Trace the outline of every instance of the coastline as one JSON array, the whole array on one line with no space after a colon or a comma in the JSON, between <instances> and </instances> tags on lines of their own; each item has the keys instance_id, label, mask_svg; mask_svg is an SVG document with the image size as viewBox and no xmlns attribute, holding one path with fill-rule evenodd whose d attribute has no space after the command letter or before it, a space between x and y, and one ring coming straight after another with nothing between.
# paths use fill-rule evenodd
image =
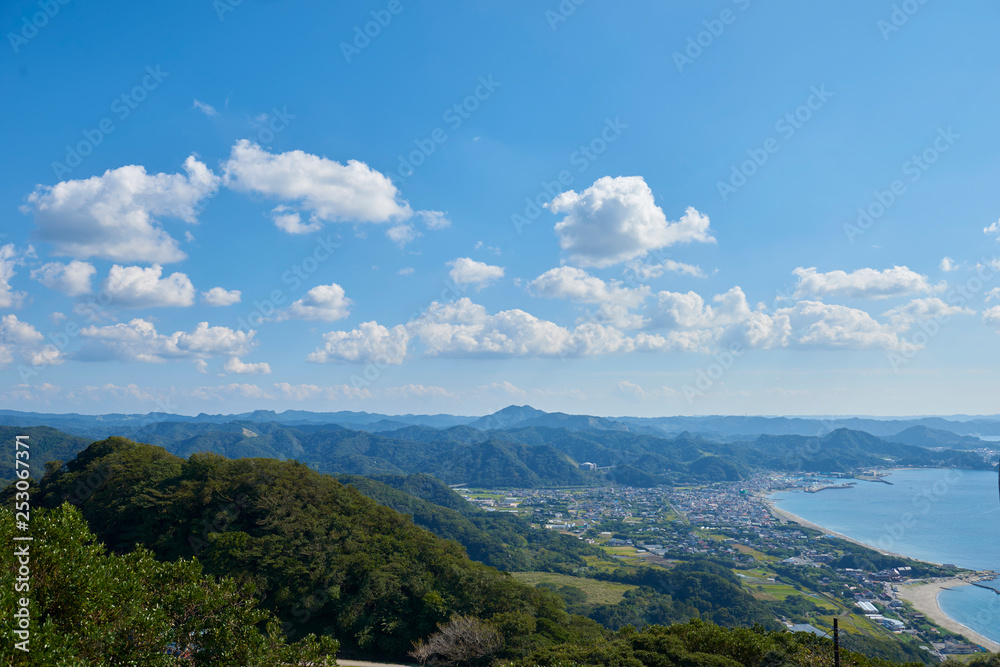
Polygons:
<instances>
[{"instance_id":1,"label":"coastline","mask_svg":"<svg viewBox=\"0 0 1000 667\"><path fill-rule=\"evenodd\" d=\"M960 586L971 585L965 579L953 577L930 580L915 580L899 586L898 596L912 605L936 624L952 632L964 635L968 639L982 646L991 652L1000 652L1000 644L980 634L945 614L938 602L938 596L942 590ZM905 555L877 548L804 519L792 513L777 507L775 503L761 493L760 498L776 518L783 519L840 538L886 555L918 560ZM942 564L921 560L936 565Z\"/></svg>"},{"instance_id":2,"label":"coastline","mask_svg":"<svg viewBox=\"0 0 1000 667\"><path fill-rule=\"evenodd\" d=\"M780 508L771 500L763 494L758 494L762 501L777 518L797 523L803 526L847 541L888 556L900 557L912 560L920 560L898 553L879 548L863 542L809 521L799 516ZM935 565L943 565L931 561L923 560L920 562L926 562Z\"/></svg>"},{"instance_id":3,"label":"coastline","mask_svg":"<svg viewBox=\"0 0 1000 667\"><path fill-rule=\"evenodd\" d=\"M1000 643L991 640L946 615L942 610L938 602L938 595L944 590L959 586L969 585L969 581L959 578L943 578L931 580L919 580L899 585L898 596L902 599L912 604L914 608L922 613L938 625L950 631L964 635L967 639L980 645L992 652L1000 652Z\"/></svg>"}]
</instances>

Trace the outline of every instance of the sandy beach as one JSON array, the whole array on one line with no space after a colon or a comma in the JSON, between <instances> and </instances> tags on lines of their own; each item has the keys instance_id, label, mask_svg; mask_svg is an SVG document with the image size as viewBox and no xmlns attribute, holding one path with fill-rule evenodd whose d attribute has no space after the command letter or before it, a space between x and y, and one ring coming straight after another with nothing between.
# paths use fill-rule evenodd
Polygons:
<instances>
[{"instance_id":1,"label":"sandy beach","mask_svg":"<svg viewBox=\"0 0 1000 667\"><path fill-rule=\"evenodd\" d=\"M992 652L1000 652L1000 645L952 619L943 612L937 602L937 596L944 589L969 584L964 580L956 577L936 580L899 585L898 597L907 601L936 624L950 631L961 634ZM760 496L775 516L824 533L829 534L887 555L909 558L908 556L876 548L837 532L825 528L779 508L766 497Z\"/></svg>"},{"instance_id":2,"label":"sandy beach","mask_svg":"<svg viewBox=\"0 0 1000 667\"><path fill-rule=\"evenodd\" d=\"M917 609L938 625L953 632L962 634L971 641L979 644L990 651L995 652L1000 651L1000 644L981 635L948 617L941 609L936 598L942 590L959 586L968 585L968 581L957 578L946 578L902 585L898 586L898 594L900 598L909 602Z\"/></svg>"}]
</instances>

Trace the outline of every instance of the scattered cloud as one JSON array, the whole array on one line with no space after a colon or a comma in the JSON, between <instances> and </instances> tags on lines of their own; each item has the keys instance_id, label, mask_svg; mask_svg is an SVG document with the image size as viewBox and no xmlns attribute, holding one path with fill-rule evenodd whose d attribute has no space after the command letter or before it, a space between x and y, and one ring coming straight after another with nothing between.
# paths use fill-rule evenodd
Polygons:
<instances>
[{"instance_id":1,"label":"scattered cloud","mask_svg":"<svg viewBox=\"0 0 1000 667\"><path fill-rule=\"evenodd\" d=\"M205 114L206 116L213 117L218 115L218 111L212 106L208 104L201 102L197 99L194 99L192 108L197 110Z\"/></svg>"},{"instance_id":2,"label":"scattered cloud","mask_svg":"<svg viewBox=\"0 0 1000 667\"><path fill-rule=\"evenodd\" d=\"M504 276L504 267L495 266L473 260L467 257L461 257L446 263L452 268L449 272L449 277L456 286L476 285L477 292L492 284Z\"/></svg>"},{"instance_id":3,"label":"scattered cloud","mask_svg":"<svg viewBox=\"0 0 1000 667\"><path fill-rule=\"evenodd\" d=\"M568 191L558 196L546 206L553 213L566 215L555 227L561 248L570 253L571 260L584 267L605 267L632 259L642 257L653 250L678 244L692 242L715 243L709 227L709 218L690 207L679 221L670 222L655 202L652 192L641 176L627 177L602 177L583 192Z\"/></svg>"},{"instance_id":4,"label":"scattered cloud","mask_svg":"<svg viewBox=\"0 0 1000 667\"><path fill-rule=\"evenodd\" d=\"M271 370L269 364L265 362L255 363L244 363L237 357L231 357L225 363L223 367L224 372L228 374L237 374L241 375L248 374L270 374Z\"/></svg>"},{"instance_id":5,"label":"scattered cloud","mask_svg":"<svg viewBox=\"0 0 1000 667\"><path fill-rule=\"evenodd\" d=\"M78 260L73 260L67 264L52 262L31 271L31 277L47 287L70 296L79 296L92 292L91 281L96 272L96 268L90 263Z\"/></svg>"},{"instance_id":6,"label":"scattered cloud","mask_svg":"<svg viewBox=\"0 0 1000 667\"><path fill-rule=\"evenodd\" d=\"M903 332L907 331L916 323L933 319L942 322L947 318L959 314L976 314L973 310L958 306L951 306L937 297L910 300L907 304L896 307L885 312L882 316L888 319L890 325L896 330Z\"/></svg>"},{"instance_id":7,"label":"scattered cloud","mask_svg":"<svg viewBox=\"0 0 1000 667\"><path fill-rule=\"evenodd\" d=\"M351 331L331 331L323 335L324 345L308 355L306 360L318 363L335 362L390 365L402 364L406 356L410 336L405 326L397 325L391 329L371 321L360 324L358 328Z\"/></svg>"},{"instance_id":8,"label":"scattered cloud","mask_svg":"<svg viewBox=\"0 0 1000 667\"><path fill-rule=\"evenodd\" d=\"M349 308L353 302L347 298L344 289L336 283L328 285L320 285L309 290L304 297L295 301L287 308L279 312L277 320L334 321L345 318L349 315Z\"/></svg>"},{"instance_id":9,"label":"scattered cloud","mask_svg":"<svg viewBox=\"0 0 1000 667\"><path fill-rule=\"evenodd\" d=\"M537 295L545 298L569 300L576 303L597 304L601 307L596 317L598 321L609 323L619 328L630 329L641 328L645 323L644 317L628 311L640 307L651 294L651 290L648 286L626 287L616 280L606 282L578 268L565 266L549 270L529 283L529 288Z\"/></svg>"},{"instance_id":10,"label":"scattered cloud","mask_svg":"<svg viewBox=\"0 0 1000 667\"><path fill-rule=\"evenodd\" d=\"M386 235L390 240L401 248L410 243L421 235L411 224L397 224L386 230Z\"/></svg>"},{"instance_id":11,"label":"scattered cloud","mask_svg":"<svg viewBox=\"0 0 1000 667\"><path fill-rule=\"evenodd\" d=\"M423 219L428 229L433 230L440 230L450 227L451 222L447 217L447 213L440 211L428 210L418 211L419 216Z\"/></svg>"},{"instance_id":12,"label":"scattered cloud","mask_svg":"<svg viewBox=\"0 0 1000 667\"><path fill-rule=\"evenodd\" d=\"M880 271L868 267L848 273L842 270L820 273L813 267L807 268L798 267L792 273L799 278L795 298L810 296L821 298L828 297L879 299L942 291L947 286L943 282L937 285L931 285L926 277L911 270L904 266L894 266L893 268Z\"/></svg>"},{"instance_id":13,"label":"scattered cloud","mask_svg":"<svg viewBox=\"0 0 1000 667\"><path fill-rule=\"evenodd\" d=\"M371 392L367 388L350 386L345 384L328 386L320 386L312 384L303 384L293 385L286 382L274 384L274 386L284 398L300 401L317 400L363 399L371 397Z\"/></svg>"},{"instance_id":14,"label":"scattered cloud","mask_svg":"<svg viewBox=\"0 0 1000 667\"><path fill-rule=\"evenodd\" d=\"M165 278L161 278L163 270L158 264L147 268L135 266L126 267L114 264L103 284L103 291L110 297L113 304L122 308L185 307L193 305L195 301L195 288L186 274L174 273Z\"/></svg>"},{"instance_id":15,"label":"scattered cloud","mask_svg":"<svg viewBox=\"0 0 1000 667\"><path fill-rule=\"evenodd\" d=\"M950 272L956 270L957 266L955 262L951 258L946 256L941 261L939 267L941 271L946 272Z\"/></svg>"},{"instance_id":16,"label":"scattered cloud","mask_svg":"<svg viewBox=\"0 0 1000 667\"><path fill-rule=\"evenodd\" d=\"M246 332L219 326L212 327L206 322L199 323L193 332L178 331L168 336L158 333L153 323L140 317L127 322L100 327L90 326L83 328L79 334L87 341L75 357L82 361L164 362L169 360L186 359L194 360L215 357L238 357L249 353L253 345L254 331Z\"/></svg>"},{"instance_id":17,"label":"scattered cloud","mask_svg":"<svg viewBox=\"0 0 1000 667\"><path fill-rule=\"evenodd\" d=\"M645 263L640 260L630 260L626 265L627 270L639 281L646 281L660 277L665 273L674 273L696 277L705 277L705 273L700 267L675 261L670 259L667 259L657 264L649 264Z\"/></svg>"},{"instance_id":18,"label":"scattered cloud","mask_svg":"<svg viewBox=\"0 0 1000 667\"><path fill-rule=\"evenodd\" d=\"M97 257L120 262L168 263L183 260L186 256L175 239L166 233L160 225L159 218L168 217L195 224L199 204L218 189L219 178L192 155L184 163L185 174L148 174L142 165L130 165L107 171L102 175L80 180L63 181L53 186L40 186L28 196L22 212L33 213L39 239L52 244L54 254L82 259Z\"/></svg>"},{"instance_id":19,"label":"scattered cloud","mask_svg":"<svg viewBox=\"0 0 1000 667\"><path fill-rule=\"evenodd\" d=\"M19 319L13 314L7 314L0 317L0 368L5 367L13 362L19 356L25 364L32 366L46 366L60 364L66 359L55 346L44 344L45 336L32 325Z\"/></svg>"},{"instance_id":20,"label":"scattered cloud","mask_svg":"<svg viewBox=\"0 0 1000 667\"><path fill-rule=\"evenodd\" d=\"M357 160L349 160L346 165L330 159L298 150L281 153L271 153L246 139L236 142L224 167L224 182L228 188L293 202L296 208L309 213L309 227L318 227L327 222L368 222L379 223L410 218L413 214L408 204L399 198L398 190L388 177ZM293 224L287 221L283 229L296 229L302 224L299 220Z\"/></svg>"},{"instance_id":21,"label":"scattered cloud","mask_svg":"<svg viewBox=\"0 0 1000 667\"><path fill-rule=\"evenodd\" d=\"M206 292L202 292L202 302L207 305L216 307L233 305L240 302L242 294L240 290L227 290L221 287L214 287Z\"/></svg>"},{"instance_id":22,"label":"scattered cloud","mask_svg":"<svg viewBox=\"0 0 1000 667\"><path fill-rule=\"evenodd\" d=\"M16 273L15 267L23 262L23 260L13 244L6 244L0 248L0 308L18 308L26 297L25 293L14 291L10 282Z\"/></svg>"},{"instance_id":23,"label":"scattered cloud","mask_svg":"<svg viewBox=\"0 0 1000 667\"><path fill-rule=\"evenodd\" d=\"M300 213L283 205L279 205L272 210L272 219L276 226L286 232L292 234L305 234L314 232L320 230L323 226L321 221L315 220L307 224L303 224Z\"/></svg>"},{"instance_id":24,"label":"scattered cloud","mask_svg":"<svg viewBox=\"0 0 1000 667\"><path fill-rule=\"evenodd\" d=\"M993 235L996 239L996 240L1000 241L1000 220L999 220L986 227L983 228L984 233L988 235Z\"/></svg>"},{"instance_id":25,"label":"scattered cloud","mask_svg":"<svg viewBox=\"0 0 1000 667\"><path fill-rule=\"evenodd\" d=\"M982 317L984 323L988 326L992 328L998 333L1000 333L1000 306L993 306L983 312Z\"/></svg>"}]
</instances>

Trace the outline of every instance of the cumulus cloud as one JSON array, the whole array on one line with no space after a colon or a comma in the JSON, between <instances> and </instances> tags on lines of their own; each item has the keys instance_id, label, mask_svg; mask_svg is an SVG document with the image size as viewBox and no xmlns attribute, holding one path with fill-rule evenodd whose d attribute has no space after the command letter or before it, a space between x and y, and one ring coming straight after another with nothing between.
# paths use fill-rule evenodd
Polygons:
<instances>
[{"instance_id":1,"label":"cumulus cloud","mask_svg":"<svg viewBox=\"0 0 1000 667\"><path fill-rule=\"evenodd\" d=\"M295 319L313 321L333 321L345 318L349 315L349 307L353 302L346 297L344 289L336 283L328 285L320 285L309 290L304 297L295 301L287 308L278 313L278 320L284 320Z\"/></svg>"},{"instance_id":2,"label":"cumulus cloud","mask_svg":"<svg viewBox=\"0 0 1000 667\"><path fill-rule=\"evenodd\" d=\"M992 300L1000 297L1000 287L995 287L986 292L985 297L985 301L988 302Z\"/></svg>"},{"instance_id":3,"label":"cumulus cloud","mask_svg":"<svg viewBox=\"0 0 1000 667\"><path fill-rule=\"evenodd\" d=\"M664 213L655 203L652 192L641 176L627 177L604 177L582 192L568 191L557 196L547 207L551 212L566 215L555 227L561 248L570 253L571 260L582 266L604 267L645 255L652 250L677 244L694 242L715 243L709 227L709 218L690 207L679 221L668 221Z\"/></svg>"},{"instance_id":4,"label":"cumulus cloud","mask_svg":"<svg viewBox=\"0 0 1000 667\"><path fill-rule=\"evenodd\" d=\"M820 274L814 267L807 268L799 267L792 272L799 278L795 298L810 296L821 298L829 297L879 299L940 291L947 286L943 282L937 285L931 285L926 277L911 270L903 265L880 271L869 268L863 268L850 273L840 270Z\"/></svg>"},{"instance_id":5,"label":"cumulus cloud","mask_svg":"<svg viewBox=\"0 0 1000 667\"><path fill-rule=\"evenodd\" d=\"M662 291L657 294L657 302L652 309L650 327L655 328L663 327L671 329L706 329L730 326L747 320L752 312L742 288L736 286L723 294L715 295L712 300L713 305L708 305L700 295L692 291L685 293Z\"/></svg>"},{"instance_id":6,"label":"cumulus cloud","mask_svg":"<svg viewBox=\"0 0 1000 667\"><path fill-rule=\"evenodd\" d=\"M883 315L894 329L903 332L907 331L916 323L933 319L942 322L953 315L962 314L976 314L973 310L958 306L951 306L937 297L916 299L905 304L886 311Z\"/></svg>"},{"instance_id":7,"label":"cumulus cloud","mask_svg":"<svg viewBox=\"0 0 1000 667\"><path fill-rule=\"evenodd\" d=\"M324 345L308 355L307 360L319 363L334 362L357 363L371 363L397 365L402 364L405 358L410 336L405 326L397 325L391 329L371 321L360 324L358 328L351 331L334 331L323 334Z\"/></svg>"},{"instance_id":8,"label":"cumulus cloud","mask_svg":"<svg viewBox=\"0 0 1000 667\"><path fill-rule=\"evenodd\" d=\"M295 203L296 207L310 214L310 226L319 227L322 223L342 221L379 223L408 218L414 214L408 204L399 198L398 190L389 178L360 161L350 160L346 165L330 159L298 150L281 153L271 153L247 140L241 140L233 146L230 156L224 165L224 183L234 190L254 193Z\"/></svg>"},{"instance_id":9,"label":"cumulus cloud","mask_svg":"<svg viewBox=\"0 0 1000 667\"><path fill-rule=\"evenodd\" d=\"M478 291L490 285L504 276L504 267L495 266L473 260L467 257L461 257L447 263L451 268L449 275L452 282L457 286L475 285Z\"/></svg>"},{"instance_id":10,"label":"cumulus cloud","mask_svg":"<svg viewBox=\"0 0 1000 667\"><path fill-rule=\"evenodd\" d=\"M44 366L61 364L65 359L63 355L55 346L43 344L46 337L31 324L20 320L13 314L7 314L0 317L0 368L7 366L19 356L25 364L32 366Z\"/></svg>"},{"instance_id":11,"label":"cumulus cloud","mask_svg":"<svg viewBox=\"0 0 1000 667\"><path fill-rule=\"evenodd\" d=\"M15 267L24 262L13 244L6 244L0 248L0 308L15 308L20 306L27 294L14 291L10 282L16 273Z\"/></svg>"},{"instance_id":12,"label":"cumulus cloud","mask_svg":"<svg viewBox=\"0 0 1000 667\"><path fill-rule=\"evenodd\" d=\"M955 262L951 258L946 256L941 261L939 267L941 271L946 272L950 272L956 270L957 266Z\"/></svg>"},{"instance_id":13,"label":"cumulus cloud","mask_svg":"<svg viewBox=\"0 0 1000 667\"><path fill-rule=\"evenodd\" d=\"M254 330L247 332L234 330L227 327L210 327L207 322L200 322L193 332L178 331L168 335L158 333L153 323L140 317L127 322L102 327L89 326L82 329L80 334L87 342L76 357L83 361L106 361L110 360L150 362L162 362L178 359L196 360L214 357L238 357L249 353L253 345Z\"/></svg>"},{"instance_id":14,"label":"cumulus cloud","mask_svg":"<svg viewBox=\"0 0 1000 667\"><path fill-rule=\"evenodd\" d=\"M158 265L146 268L135 266L126 267L114 264L103 284L103 290L112 299L112 303L123 308L174 307L185 307L193 305L195 300L195 289L187 275L182 273L174 273L165 278L161 278L163 271L162 267Z\"/></svg>"},{"instance_id":15,"label":"cumulus cloud","mask_svg":"<svg viewBox=\"0 0 1000 667\"><path fill-rule=\"evenodd\" d=\"M630 329L642 327L645 322L644 318L628 311L641 306L652 292L646 285L633 288L623 286L619 281L606 282L575 267L564 266L549 270L538 277L529 284L530 289L539 296L547 298L563 299L578 303L597 304L601 307L597 316L600 321L610 323L617 327Z\"/></svg>"},{"instance_id":16,"label":"cumulus cloud","mask_svg":"<svg viewBox=\"0 0 1000 667\"><path fill-rule=\"evenodd\" d=\"M91 281L96 272L96 268L90 263L78 260L73 260L67 264L55 262L49 263L31 271L31 277L47 287L70 296L78 296L91 293Z\"/></svg>"},{"instance_id":17,"label":"cumulus cloud","mask_svg":"<svg viewBox=\"0 0 1000 667\"><path fill-rule=\"evenodd\" d=\"M901 340L892 326L880 324L865 311L840 305L835 305L814 301L801 301L790 307L777 310L772 316L758 312L751 315L741 328L743 342L751 347L768 349L790 347L834 349L873 349L896 350L903 349L907 344Z\"/></svg>"},{"instance_id":18,"label":"cumulus cloud","mask_svg":"<svg viewBox=\"0 0 1000 667\"><path fill-rule=\"evenodd\" d=\"M300 213L285 206L281 205L274 208L271 213L273 221L278 228L290 234L304 234L317 231L323 227L323 222L316 220L303 224Z\"/></svg>"},{"instance_id":19,"label":"cumulus cloud","mask_svg":"<svg viewBox=\"0 0 1000 667\"><path fill-rule=\"evenodd\" d=\"M630 351L635 347L634 342L614 327L591 323L579 325L571 331L552 322L540 319L520 309L502 311L490 316L482 305L474 304L468 297L449 303L433 302L424 314L408 324L408 330L423 343L427 356L477 357L545 357L578 356Z\"/></svg>"},{"instance_id":20,"label":"cumulus cloud","mask_svg":"<svg viewBox=\"0 0 1000 667\"><path fill-rule=\"evenodd\" d=\"M142 165L128 165L88 179L63 181L53 186L39 186L28 197L22 211L34 214L38 238L54 245L54 254L84 259L98 257L114 261L164 263L180 261L186 257L178 242L162 229L158 218L169 217L195 224L198 204L218 189L219 178L201 162L191 156L184 163L185 174L148 174Z\"/></svg>"},{"instance_id":21,"label":"cumulus cloud","mask_svg":"<svg viewBox=\"0 0 1000 667\"><path fill-rule=\"evenodd\" d=\"M223 370L229 374L271 374L270 366L266 362L254 363L244 363L237 357L231 357L224 363Z\"/></svg>"},{"instance_id":22,"label":"cumulus cloud","mask_svg":"<svg viewBox=\"0 0 1000 667\"><path fill-rule=\"evenodd\" d=\"M241 290L227 290L221 287L214 287L206 292L202 292L202 302L207 305L212 306L228 306L241 302Z\"/></svg>"}]
</instances>

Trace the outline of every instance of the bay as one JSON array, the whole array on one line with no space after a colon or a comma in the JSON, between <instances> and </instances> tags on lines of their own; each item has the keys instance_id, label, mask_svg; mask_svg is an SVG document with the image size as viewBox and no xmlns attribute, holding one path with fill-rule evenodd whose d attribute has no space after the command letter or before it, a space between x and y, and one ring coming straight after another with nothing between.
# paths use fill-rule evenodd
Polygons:
<instances>
[{"instance_id":1,"label":"bay","mask_svg":"<svg viewBox=\"0 0 1000 667\"><path fill-rule=\"evenodd\" d=\"M934 469L906 469L893 471L886 479L892 484L859 481L850 489L834 489L811 493L796 491L775 493L769 497L781 509L870 546L925 561L952 564L971 569L1000 571L1000 504L996 472ZM941 592L938 598L942 611L953 619L1000 643L1000 595L971 585ZM986 584L1000 587L999 579Z\"/></svg>"}]
</instances>

